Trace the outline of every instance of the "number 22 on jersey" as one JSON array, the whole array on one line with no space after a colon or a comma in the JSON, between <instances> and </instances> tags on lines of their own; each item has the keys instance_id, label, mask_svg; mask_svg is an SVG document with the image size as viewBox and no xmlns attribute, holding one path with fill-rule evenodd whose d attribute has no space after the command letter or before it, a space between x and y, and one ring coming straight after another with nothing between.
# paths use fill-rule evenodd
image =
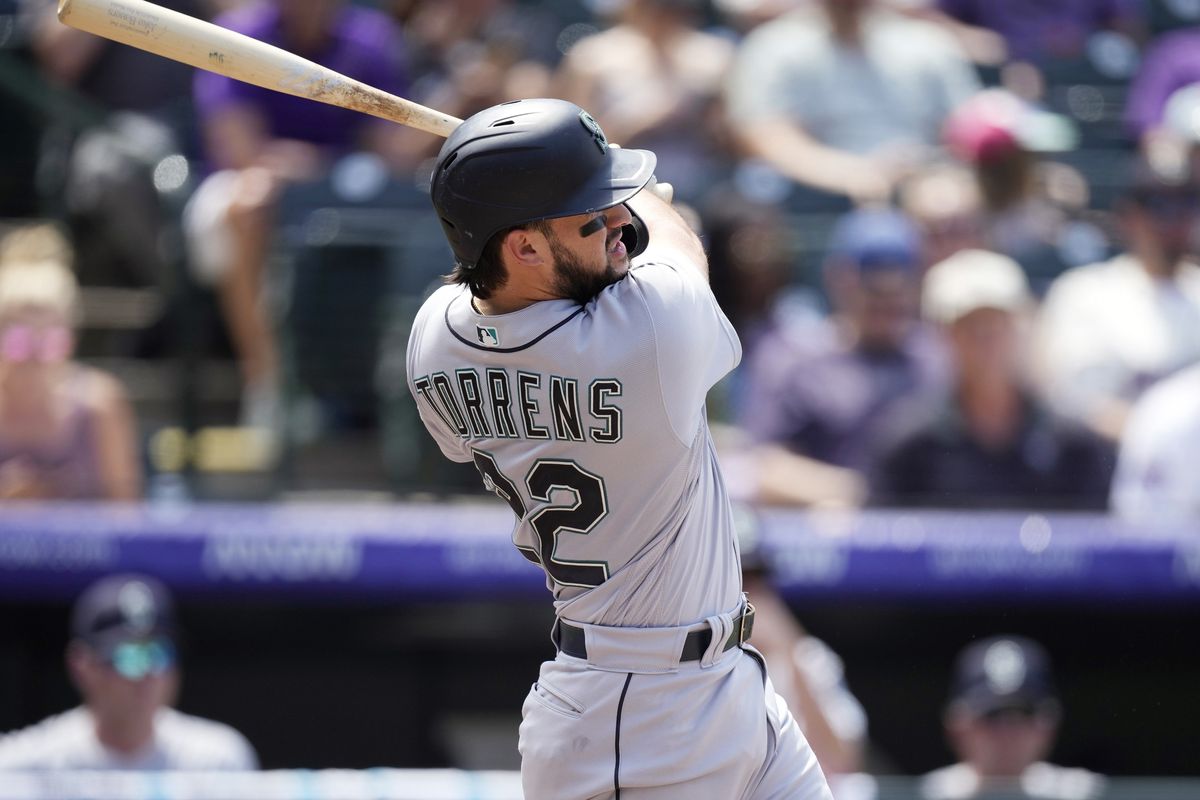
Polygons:
<instances>
[{"instance_id":1,"label":"number 22 on jersey","mask_svg":"<svg viewBox=\"0 0 1200 800\"><path fill-rule=\"evenodd\" d=\"M557 459L540 459L531 466L524 479L527 495L532 501L549 504L554 490L570 491L574 498L573 504L548 505L535 513L529 520L538 540L537 550L518 546L519 550L530 560L541 565L552 579L559 585L590 588L603 583L608 577L608 564L603 561L571 560L557 553L560 534L588 535L608 513L606 491L603 479L585 470L574 462ZM529 506L513 481L502 473L492 454L473 448L473 459L487 489L508 503L519 519L524 520Z\"/></svg>"}]
</instances>

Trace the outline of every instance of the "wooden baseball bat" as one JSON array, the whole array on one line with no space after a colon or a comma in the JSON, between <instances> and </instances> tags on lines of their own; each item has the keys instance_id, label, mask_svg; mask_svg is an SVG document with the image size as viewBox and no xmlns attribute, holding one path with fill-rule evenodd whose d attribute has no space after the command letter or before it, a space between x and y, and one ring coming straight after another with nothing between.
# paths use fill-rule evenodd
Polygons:
<instances>
[{"instance_id":1,"label":"wooden baseball bat","mask_svg":"<svg viewBox=\"0 0 1200 800\"><path fill-rule=\"evenodd\" d=\"M57 14L60 21L68 26L199 68L262 87L365 113L444 137L459 125L461 120L365 84L282 49L196 18L141 0L59 0Z\"/></svg>"}]
</instances>

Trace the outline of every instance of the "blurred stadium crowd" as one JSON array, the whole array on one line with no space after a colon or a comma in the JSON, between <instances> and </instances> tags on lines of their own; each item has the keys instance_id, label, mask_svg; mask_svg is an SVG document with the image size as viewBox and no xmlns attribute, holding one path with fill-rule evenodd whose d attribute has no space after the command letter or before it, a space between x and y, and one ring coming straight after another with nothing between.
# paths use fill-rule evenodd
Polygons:
<instances>
[{"instance_id":1,"label":"blurred stadium crowd","mask_svg":"<svg viewBox=\"0 0 1200 800\"><path fill-rule=\"evenodd\" d=\"M1200 493L1185 467L1200 350L1200 273L1196 269L1200 62L1200 5L1185 0L1025 3L913 0L463 0L390 2L175 0L164 5L240 30L457 117L513 97L560 95L590 109L614 142L652 149L710 250L714 288L745 342L743 365L712 401L736 490L746 500L822 506L901 505L1114 509L1130 514L1200 511ZM6 237L0 296L5 358L0 438L4 496L271 498L294 492L475 492L475 477L441 464L416 425L400 358L413 308L451 263L428 204L426 181L439 138L204 73L62 27L48 1L8 0L0 28L0 99L4 115L0 207Z\"/></svg>"},{"instance_id":2,"label":"blurred stadium crowd","mask_svg":"<svg viewBox=\"0 0 1200 800\"><path fill-rule=\"evenodd\" d=\"M709 401L732 492L743 502L815 508L895 507L1112 511L1132 519L1200 517L1200 484L1191 454L1200 441L1200 1L1174 0L163 0L161 4L244 32L456 117L517 97L562 96L590 110L613 142L656 151L663 178L709 248L713 288L744 342L744 361ZM444 462L422 429L405 385L403 349L415 309L452 263L427 194L439 138L231 81L73 31L57 23L51 0L0 1L0 499L247 500L452 496L482 491L475 471ZM964 762L977 756L996 719L1033 720L1019 763L1045 755L1060 713L1038 645L1006 638L990 661L980 649L964 654L945 724ZM859 770L865 719L853 696L839 694L841 664L785 615L763 617L764 650L797 651L792 704L824 719L816 686L829 689L822 759L834 773ZM1020 702L997 703L985 672L1019 670ZM964 796L961 773L943 772L928 796ZM1092 796L1091 776L1048 773L1032 780L1084 782L1074 796ZM83 649L72 666L79 686L89 685Z\"/></svg>"}]
</instances>

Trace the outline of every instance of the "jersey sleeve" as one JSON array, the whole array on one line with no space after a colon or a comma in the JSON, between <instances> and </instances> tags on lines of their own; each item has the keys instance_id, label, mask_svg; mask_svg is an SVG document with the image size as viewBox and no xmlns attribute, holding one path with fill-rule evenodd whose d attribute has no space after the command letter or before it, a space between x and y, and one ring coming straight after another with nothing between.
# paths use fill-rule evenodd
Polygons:
<instances>
[{"instance_id":1,"label":"jersey sleeve","mask_svg":"<svg viewBox=\"0 0 1200 800\"><path fill-rule=\"evenodd\" d=\"M461 438L444 417L437 404L436 391L429 382L429 377L421 366L425 329L432 324L441 324L440 315L434 312L441 310L441 305L426 301L419 310L412 328L406 353L406 382L424 426L438 445L444 456L454 462L465 463L473 460L473 456Z\"/></svg>"},{"instance_id":2,"label":"jersey sleeve","mask_svg":"<svg viewBox=\"0 0 1200 800\"><path fill-rule=\"evenodd\" d=\"M706 394L718 381L739 363L742 351L739 338L700 273L687 265L675 265L663 259L640 266L629 273L646 303L653 336L655 358L664 407L673 431L680 441L690 443L700 422Z\"/></svg>"}]
</instances>

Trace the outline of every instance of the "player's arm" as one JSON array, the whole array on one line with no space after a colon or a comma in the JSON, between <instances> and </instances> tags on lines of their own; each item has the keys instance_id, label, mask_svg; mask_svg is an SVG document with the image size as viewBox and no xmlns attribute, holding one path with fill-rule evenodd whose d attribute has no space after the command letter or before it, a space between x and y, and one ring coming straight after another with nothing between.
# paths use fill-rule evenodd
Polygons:
<instances>
[{"instance_id":1,"label":"player's arm","mask_svg":"<svg viewBox=\"0 0 1200 800\"><path fill-rule=\"evenodd\" d=\"M653 260L656 254L675 256L668 259L671 263L682 262L693 268L707 281L708 277L707 258L699 238L679 213L667 202L650 189L643 189L627 202L630 208L642 219L648 230L650 244L640 260Z\"/></svg>"}]
</instances>

